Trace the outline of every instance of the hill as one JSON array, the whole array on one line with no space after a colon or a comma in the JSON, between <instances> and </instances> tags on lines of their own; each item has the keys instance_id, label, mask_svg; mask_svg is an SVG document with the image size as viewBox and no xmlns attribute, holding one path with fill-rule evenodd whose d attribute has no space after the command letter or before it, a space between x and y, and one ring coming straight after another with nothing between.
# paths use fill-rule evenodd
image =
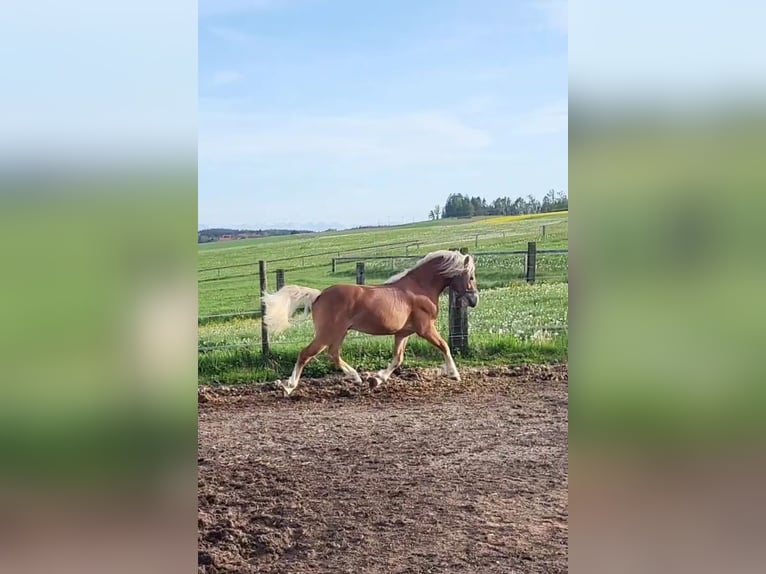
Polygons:
<instances>
[{"instance_id":1,"label":"hill","mask_svg":"<svg viewBox=\"0 0 766 574\"><path fill-rule=\"evenodd\" d=\"M540 214L438 220L392 227L279 235L203 244L198 246L199 316L256 310L258 306L258 260L266 260L269 273L269 289L275 287L275 270L283 268L287 282L322 288L338 282L352 282L356 279L354 261L339 261L333 271L332 258L386 257L366 262L368 283L382 282L389 276L408 267L413 261L404 257L420 255L439 249L465 247L474 252L495 252L525 250L529 241L537 241L539 249L566 249L568 244L568 211ZM507 286L523 274L523 256L496 257L478 259L480 282L483 288ZM555 259L540 256L537 261L543 272ZM557 257L557 267L566 266L565 258Z\"/></svg>"},{"instance_id":2,"label":"hill","mask_svg":"<svg viewBox=\"0 0 766 574\"><path fill-rule=\"evenodd\" d=\"M304 230L282 229L248 230L221 228L207 228L198 230L198 243L208 243L218 241L238 240L254 238L311 233L313 231Z\"/></svg>"}]
</instances>

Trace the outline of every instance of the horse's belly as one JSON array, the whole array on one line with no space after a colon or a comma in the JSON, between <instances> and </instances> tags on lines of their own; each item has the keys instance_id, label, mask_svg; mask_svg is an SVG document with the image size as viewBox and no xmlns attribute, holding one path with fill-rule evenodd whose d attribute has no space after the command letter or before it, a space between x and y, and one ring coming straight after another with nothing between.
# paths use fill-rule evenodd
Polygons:
<instances>
[{"instance_id":1,"label":"horse's belly","mask_svg":"<svg viewBox=\"0 0 766 574\"><path fill-rule=\"evenodd\" d=\"M396 333L404 329L407 325L409 316L404 314L373 312L361 313L354 317L351 328L358 331L373 335L387 335Z\"/></svg>"}]
</instances>

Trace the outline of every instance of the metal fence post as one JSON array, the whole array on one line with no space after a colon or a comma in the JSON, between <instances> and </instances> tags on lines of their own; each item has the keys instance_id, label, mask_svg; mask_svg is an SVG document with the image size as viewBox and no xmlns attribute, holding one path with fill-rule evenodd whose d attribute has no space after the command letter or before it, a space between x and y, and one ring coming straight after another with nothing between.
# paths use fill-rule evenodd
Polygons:
<instances>
[{"instance_id":1,"label":"metal fence post","mask_svg":"<svg viewBox=\"0 0 766 574\"><path fill-rule=\"evenodd\" d=\"M331 269L332 273L336 273L337 268L337 264L336 259L334 256L332 259L332 264Z\"/></svg>"},{"instance_id":2,"label":"metal fence post","mask_svg":"<svg viewBox=\"0 0 766 574\"><path fill-rule=\"evenodd\" d=\"M282 269L277 269L276 272L276 289L279 290L283 288L285 283L284 274L284 270Z\"/></svg>"},{"instance_id":3,"label":"metal fence post","mask_svg":"<svg viewBox=\"0 0 766 574\"><path fill-rule=\"evenodd\" d=\"M356 283L359 285L365 285L365 265L363 261L361 261L356 263Z\"/></svg>"},{"instance_id":4,"label":"metal fence post","mask_svg":"<svg viewBox=\"0 0 766 574\"><path fill-rule=\"evenodd\" d=\"M259 277L261 302L260 306L261 314L261 326L262 348L262 352L264 356L269 356L269 340L268 331L264 320L266 309L264 297L267 289L267 275L266 262L263 260L259 260Z\"/></svg>"},{"instance_id":5,"label":"metal fence post","mask_svg":"<svg viewBox=\"0 0 766 574\"><path fill-rule=\"evenodd\" d=\"M528 243L526 267L526 278L527 282L531 283L535 283L536 269L536 242L532 241Z\"/></svg>"}]
</instances>

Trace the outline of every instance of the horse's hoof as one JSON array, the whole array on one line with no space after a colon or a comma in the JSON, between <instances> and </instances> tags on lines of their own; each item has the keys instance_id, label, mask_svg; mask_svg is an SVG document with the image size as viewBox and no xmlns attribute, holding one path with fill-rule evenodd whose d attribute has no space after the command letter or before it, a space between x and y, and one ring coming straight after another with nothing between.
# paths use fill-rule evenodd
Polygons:
<instances>
[{"instance_id":1,"label":"horse's hoof","mask_svg":"<svg viewBox=\"0 0 766 574\"><path fill-rule=\"evenodd\" d=\"M378 388L379 386L383 384L383 380L376 376L372 377L371 376L368 380L370 390L374 390Z\"/></svg>"},{"instance_id":2,"label":"horse's hoof","mask_svg":"<svg viewBox=\"0 0 766 574\"><path fill-rule=\"evenodd\" d=\"M295 388L296 387L291 387L287 385L280 380L278 381L277 381L282 388L284 397L289 397L292 392Z\"/></svg>"}]
</instances>

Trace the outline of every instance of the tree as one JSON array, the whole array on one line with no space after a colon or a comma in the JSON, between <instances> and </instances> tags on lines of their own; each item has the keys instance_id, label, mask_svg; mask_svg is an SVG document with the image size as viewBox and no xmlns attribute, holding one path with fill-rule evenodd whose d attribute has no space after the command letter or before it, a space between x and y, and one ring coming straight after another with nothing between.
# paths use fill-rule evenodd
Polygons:
<instances>
[{"instance_id":1,"label":"tree","mask_svg":"<svg viewBox=\"0 0 766 574\"><path fill-rule=\"evenodd\" d=\"M482 203L482 198L477 196L470 198L471 211L471 215L481 215L485 212Z\"/></svg>"},{"instance_id":2,"label":"tree","mask_svg":"<svg viewBox=\"0 0 766 574\"><path fill-rule=\"evenodd\" d=\"M541 209L542 212L547 212L554 211L554 207L556 200L556 195L555 190L551 189L544 197L542 202Z\"/></svg>"},{"instance_id":3,"label":"tree","mask_svg":"<svg viewBox=\"0 0 766 574\"><path fill-rule=\"evenodd\" d=\"M429 212L429 220L434 220L435 218L434 211L432 210L430 211Z\"/></svg>"},{"instance_id":4,"label":"tree","mask_svg":"<svg viewBox=\"0 0 766 574\"><path fill-rule=\"evenodd\" d=\"M499 197L490 202L481 197L472 197L461 194L450 194L442 210L440 212L438 204L433 212L434 219L452 217L463 217L477 215L516 215L568 210L568 198L564 192L557 192L552 188L543 198L542 203L530 194L525 197L518 197L512 201L510 197Z\"/></svg>"},{"instance_id":5,"label":"tree","mask_svg":"<svg viewBox=\"0 0 766 574\"><path fill-rule=\"evenodd\" d=\"M437 220L440 218L441 210L440 206L438 203L434 208L433 212L434 216L434 219Z\"/></svg>"},{"instance_id":6,"label":"tree","mask_svg":"<svg viewBox=\"0 0 766 574\"><path fill-rule=\"evenodd\" d=\"M448 198L444 208L444 217L464 217L473 215L473 212L471 202L469 198L460 194L451 194Z\"/></svg>"}]
</instances>

